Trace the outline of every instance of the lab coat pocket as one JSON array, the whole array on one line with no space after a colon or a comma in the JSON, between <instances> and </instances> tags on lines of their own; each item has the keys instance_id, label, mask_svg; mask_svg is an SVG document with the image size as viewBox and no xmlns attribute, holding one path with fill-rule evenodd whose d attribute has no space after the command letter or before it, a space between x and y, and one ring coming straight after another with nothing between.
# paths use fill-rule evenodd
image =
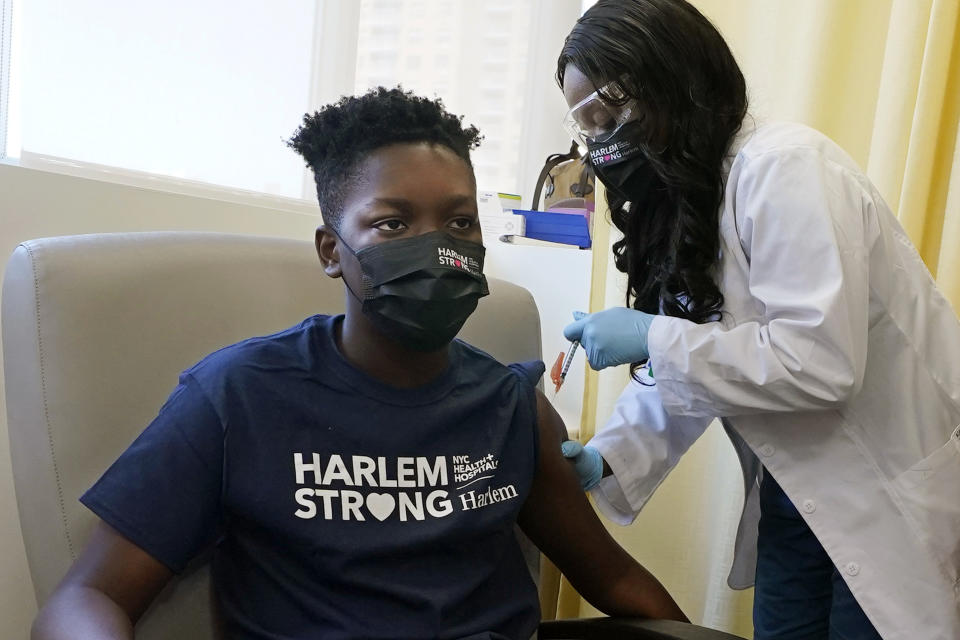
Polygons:
<instances>
[{"instance_id":1,"label":"lab coat pocket","mask_svg":"<svg viewBox=\"0 0 960 640\"><path fill-rule=\"evenodd\" d=\"M955 586L960 585L960 426L951 435L948 442L894 479L894 484L902 499L906 514L916 528L918 533Z\"/></svg>"}]
</instances>

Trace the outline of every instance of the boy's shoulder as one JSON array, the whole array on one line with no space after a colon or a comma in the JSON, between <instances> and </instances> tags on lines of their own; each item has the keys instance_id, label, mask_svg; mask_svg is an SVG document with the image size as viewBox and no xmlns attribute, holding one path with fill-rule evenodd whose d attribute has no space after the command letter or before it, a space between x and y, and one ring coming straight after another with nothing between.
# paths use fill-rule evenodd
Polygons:
<instances>
[{"instance_id":1,"label":"boy's shoulder","mask_svg":"<svg viewBox=\"0 0 960 640\"><path fill-rule=\"evenodd\" d=\"M491 376L507 376L518 379L523 384L536 387L545 371L545 364L540 360L535 360L504 364L491 355L481 349L462 340L457 339L455 343L461 351L463 366L466 375L487 378Z\"/></svg>"},{"instance_id":2,"label":"boy's shoulder","mask_svg":"<svg viewBox=\"0 0 960 640\"><path fill-rule=\"evenodd\" d=\"M183 374L205 379L231 376L240 372L254 370L263 371L298 370L308 366L312 359L317 333L326 331L330 316L316 315L307 318L295 325L274 333L245 339L223 347L209 354L184 372Z\"/></svg>"}]
</instances>

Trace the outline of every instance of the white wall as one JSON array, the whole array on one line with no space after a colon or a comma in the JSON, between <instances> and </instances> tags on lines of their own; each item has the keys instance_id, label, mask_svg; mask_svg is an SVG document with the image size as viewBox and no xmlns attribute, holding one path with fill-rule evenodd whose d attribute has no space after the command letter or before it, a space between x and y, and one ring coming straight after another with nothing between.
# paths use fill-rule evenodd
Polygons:
<instances>
[{"instance_id":1,"label":"white wall","mask_svg":"<svg viewBox=\"0 0 960 640\"><path fill-rule=\"evenodd\" d=\"M486 241L486 256L484 270L487 276L507 280L527 289L533 297L540 315L542 356L548 372L543 379L546 396L562 418L571 437L576 437L580 432L586 364L584 352L578 350L561 390L556 394L548 374L559 353L568 351L570 343L563 337L563 328L572 321L572 311L589 309L592 257L592 252L570 247L549 247L506 244L494 241Z\"/></svg>"},{"instance_id":2,"label":"white wall","mask_svg":"<svg viewBox=\"0 0 960 640\"><path fill-rule=\"evenodd\" d=\"M120 231L181 230L214 231L312 240L319 217L318 209L299 202L268 198L263 205L237 203L225 200L172 193L59 174L0 163L0 279L7 259L20 241L38 237ZM27 566L14 492L7 430L5 396L0 392L0 515L0 604L0 638L15 640L28 637L30 625L37 609ZM0 389L3 384L3 371L0 365Z\"/></svg>"}]
</instances>

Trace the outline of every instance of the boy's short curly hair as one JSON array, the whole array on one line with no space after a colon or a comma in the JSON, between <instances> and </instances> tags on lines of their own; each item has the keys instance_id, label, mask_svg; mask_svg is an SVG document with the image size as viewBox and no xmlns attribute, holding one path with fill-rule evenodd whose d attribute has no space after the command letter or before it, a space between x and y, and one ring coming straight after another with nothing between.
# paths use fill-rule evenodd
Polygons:
<instances>
[{"instance_id":1,"label":"boy's short curly hair","mask_svg":"<svg viewBox=\"0 0 960 640\"><path fill-rule=\"evenodd\" d=\"M470 151L478 146L482 138L475 126L463 127L462 118L447 112L439 98L434 100L417 96L398 87L391 89L378 87L361 96L346 96L312 114L305 114L302 124L286 143L302 156L313 171L321 213L326 224L339 229L345 195L359 180L359 164L374 150L394 144L425 142L446 146L464 160L471 169Z\"/></svg>"}]
</instances>

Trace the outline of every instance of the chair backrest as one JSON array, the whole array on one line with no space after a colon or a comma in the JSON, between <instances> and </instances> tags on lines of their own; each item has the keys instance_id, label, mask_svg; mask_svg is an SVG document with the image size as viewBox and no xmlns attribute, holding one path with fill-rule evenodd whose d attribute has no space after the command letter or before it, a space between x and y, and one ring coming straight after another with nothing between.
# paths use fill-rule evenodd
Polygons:
<instances>
[{"instance_id":1,"label":"chair backrest","mask_svg":"<svg viewBox=\"0 0 960 640\"><path fill-rule=\"evenodd\" d=\"M96 519L77 499L148 424L174 386L179 372L214 350L250 336L267 334L288 327L312 314L343 312L344 286L324 275L311 242L233 235L173 232L108 234L38 239L20 244L7 265L2 294L2 321L8 419L16 494L29 565L39 603L45 602L84 544ZM528 291L504 281L490 280L491 295L484 299L459 336L504 362L540 359L540 325L536 306ZM138 638L210 638L213 634L208 571L202 564L181 575L167 588L138 626Z\"/></svg>"}]
</instances>

